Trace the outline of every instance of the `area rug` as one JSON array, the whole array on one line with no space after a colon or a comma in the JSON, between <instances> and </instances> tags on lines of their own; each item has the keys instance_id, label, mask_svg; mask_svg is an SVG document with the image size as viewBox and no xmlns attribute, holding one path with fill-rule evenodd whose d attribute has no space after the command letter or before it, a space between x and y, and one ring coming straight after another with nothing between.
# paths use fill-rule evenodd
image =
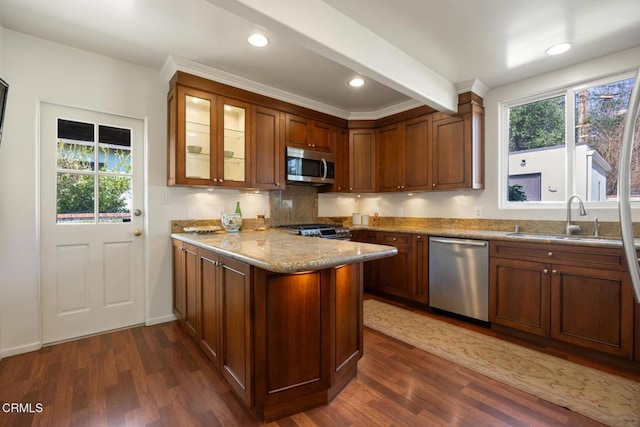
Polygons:
<instances>
[{"instance_id":1,"label":"area rug","mask_svg":"<svg viewBox=\"0 0 640 427\"><path fill-rule=\"evenodd\" d=\"M375 300L364 300L364 325L377 331L496 380L610 426L640 427L640 383L618 376L574 363L489 336L453 325L416 313Z\"/></svg>"}]
</instances>

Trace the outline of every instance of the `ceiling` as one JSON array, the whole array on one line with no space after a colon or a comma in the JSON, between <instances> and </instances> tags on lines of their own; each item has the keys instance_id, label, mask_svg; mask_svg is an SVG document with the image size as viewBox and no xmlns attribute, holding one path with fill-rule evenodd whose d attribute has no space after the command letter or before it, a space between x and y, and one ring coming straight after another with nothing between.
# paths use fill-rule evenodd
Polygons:
<instances>
[{"instance_id":1,"label":"ceiling","mask_svg":"<svg viewBox=\"0 0 640 427\"><path fill-rule=\"evenodd\" d=\"M534 2L502 0L285 0L265 2L261 0L35 0L0 0L0 24L7 29L159 70L169 61L193 65L255 84L266 92L272 89L279 97L347 118L364 118L406 106L424 103L444 111L451 110L456 92L472 86L484 90L640 45L640 0L538 0ZM264 49L253 48L246 41L248 35L257 30L267 35L271 43ZM543 52L554 43L569 41L574 45L569 52L552 58ZM357 89L350 88L346 82L356 74L364 76L367 84Z\"/></svg>"}]
</instances>

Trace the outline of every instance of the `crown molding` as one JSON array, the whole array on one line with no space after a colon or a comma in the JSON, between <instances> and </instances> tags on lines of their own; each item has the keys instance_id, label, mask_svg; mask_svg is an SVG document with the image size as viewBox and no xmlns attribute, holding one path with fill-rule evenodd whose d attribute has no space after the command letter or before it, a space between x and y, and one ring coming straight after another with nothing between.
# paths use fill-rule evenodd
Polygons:
<instances>
[{"instance_id":1,"label":"crown molding","mask_svg":"<svg viewBox=\"0 0 640 427\"><path fill-rule=\"evenodd\" d=\"M481 81L477 79L473 79L462 82L456 83L455 86L458 94L468 92L472 92L481 97L484 98L490 89L488 86Z\"/></svg>"}]
</instances>

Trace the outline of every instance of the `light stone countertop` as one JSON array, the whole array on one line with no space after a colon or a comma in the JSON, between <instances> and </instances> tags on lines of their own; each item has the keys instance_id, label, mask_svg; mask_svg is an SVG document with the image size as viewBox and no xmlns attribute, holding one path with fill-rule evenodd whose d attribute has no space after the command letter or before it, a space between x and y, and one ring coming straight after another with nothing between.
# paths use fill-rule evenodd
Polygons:
<instances>
[{"instance_id":1,"label":"light stone countertop","mask_svg":"<svg viewBox=\"0 0 640 427\"><path fill-rule=\"evenodd\" d=\"M247 230L236 233L217 232L213 234L173 233L170 237L191 244L260 268L266 270L278 273L293 273L314 270L320 270L346 264L350 264L393 256L397 254L397 249L391 246L300 236L286 230L271 229L264 231Z\"/></svg>"},{"instance_id":2,"label":"light stone countertop","mask_svg":"<svg viewBox=\"0 0 640 427\"><path fill-rule=\"evenodd\" d=\"M537 234L521 233L517 234L513 232L468 229L437 228L416 226L378 226L374 227L352 226L349 230L366 230L386 232L420 234L431 236L436 236L457 238L491 240L498 240L517 241L533 243L544 243L574 245L597 247L617 247L622 248L622 242L620 238L606 237L595 237L584 235L567 235ZM636 248L640 249L640 239L636 238L635 243Z\"/></svg>"}]
</instances>

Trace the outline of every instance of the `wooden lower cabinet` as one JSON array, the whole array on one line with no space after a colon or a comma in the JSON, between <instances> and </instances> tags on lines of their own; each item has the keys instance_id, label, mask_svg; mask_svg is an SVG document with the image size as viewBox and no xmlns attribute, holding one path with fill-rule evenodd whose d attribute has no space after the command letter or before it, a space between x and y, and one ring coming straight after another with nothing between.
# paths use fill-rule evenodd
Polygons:
<instances>
[{"instance_id":1,"label":"wooden lower cabinet","mask_svg":"<svg viewBox=\"0 0 640 427\"><path fill-rule=\"evenodd\" d=\"M187 331L193 338L197 340L199 336L199 321L197 271L197 249L195 246L183 243L178 241L174 241L173 248L174 278L174 301L173 310L175 315L184 325Z\"/></svg>"},{"instance_id":2,"label":"wooden lower cabinet","mask_svg":"<svg viewBox=\"0 0 640 427\"><path fill-rule=\"evenodd\" d=\"M575 345L627 358L633 357L634 348L634 302L630 280L623 263L622 250L606 248L597 248L529 243L495 242L491 242L490 276L490 320L492 324L519 330Z\"/></svg>"},{"instance_id":3,"label":"wooden lower cabinet","mask_svg":"<svg viewBox=\"0 0 640 427\"><path fill-rule=\"evenodd\" d=\"M428 255L429 244L427 235L412 235L411 248L412 253L411 258L412 265L411 272L411 299L414 301L426 304L428 303L428 282L429 278L428 269L429 264Z\"/></svg>"},{"instance_id":4,"label":"wooden lower cabinet","mask_svg":"<svg viewBox=\"0 0 640 427\"><path fill-rule=\"evenodd\" d=\"M397 255L379 260L379 284L378 288L383 292L400 297L407 298L411 298L412 294L411 255L411 235L404 233L381 233L379 241L380 244L392 246L396 247L398 251Z\"/></svg>"},{"instance_id":5,"label":"wooden lower cabinet","mask_svg":"<svg viewBox=\"0 0 640 427\"><path fill-rule=\"evenodd\" d=\"M629 276L626 272L561 265L552 265L551 276L551 338L624 357L631 357L633 350L633 295Z\"/></svg>"},{"instance_id":6,"label":"wooden lower cabinet","mask_svg":"<svg viewBox=\"0 0 640 427\"><path fill-rule=\"evenodd\" d=\"M357 363L363 353L362 303L363 299L362 263L353 264L299 274L281 274L269 272L219 254L174 240L174 313L243 403L262 420L271 421L328 403L357 374ZM193 298L188 297L187 281L193 284ZM188 320L190 311L196 314L192 321Z\"/></svg>"},{"instance_id":7,"label":"wooden lower cabinet","mask_svg":"<svg viewBox=\"0 0 640 427\"><path fill-rule=\"evenodd\" d=\"M352 232L352 240L365 243L381 244L396 247L398 254L392 257L365 262L363 270L363 281L365 289L384 293L421 303L428 303L428 236L406 233L392 233L373 230L356 230Z\"/></svg>"},{"instance_id":8,"label":"wooden lower cabinet","mask_svg":"<svg viewBox=\"0 0 640 427\"><path fill-rule=\"evenodd\" d=\"M490 258L490 321L495 324L502 325L538 335L548 336L550 328L550 293L549 266L543 263L499 258Z\"/></svg>"}]
</instances>

